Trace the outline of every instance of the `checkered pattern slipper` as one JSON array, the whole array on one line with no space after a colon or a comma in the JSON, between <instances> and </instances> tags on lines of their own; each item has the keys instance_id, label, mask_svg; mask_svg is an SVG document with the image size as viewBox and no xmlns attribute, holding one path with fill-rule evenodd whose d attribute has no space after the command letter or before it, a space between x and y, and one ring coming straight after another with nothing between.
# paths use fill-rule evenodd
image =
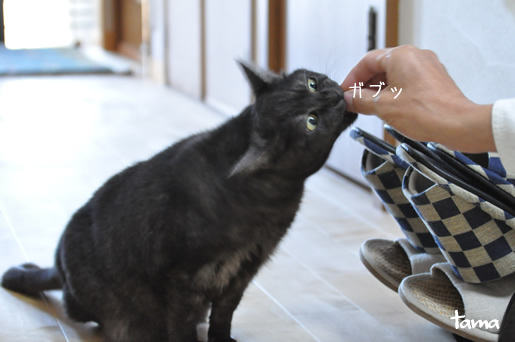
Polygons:
<instances>
[{"instance_id":1,"label":"checkered pattern slipper","mask_svg":"<svg viewBox=\"0 0 515 342\"><path fill-rule=\"evenodd\" d=\"M473 284L467 283L457 277L448 263L440 263L433 266L430 273L426 273L410 276L404 279L399 286L399 294L404 303L417 314L445 329L453 333L473 341L498 341L500 329L505 311L515 289L515 275L508 276L502 279L484 284Z\"/></svg>"},{"instance_id":2,"label":"checkered pattern slipper","mask_svg":"<svg viewBox=\"0 0 515 342\"><path fill-rule=\"evenodd\" d=\"M458 276L465 281L471 283L482 283L502 278L515 272L515 254L512 250L515 246L515 218L505 211L455 183L449 181L432 170L430 165L426 165L414 159L402 145L397 148L397 155L412 165L406 171L403 187L404 194L411 202L433 236L436 242Z\"/></svg>"},{"instance_id":3,"label":"checkered pattern slipper","mask_svg":"<svg viewBox=\"0 0 515 342\"><path fill-rule=\"evenodd\" d=\"M486 156L487 160L483 163L487 165L482 165L472 160L472 155L468 155L455 151L447 149L445 146L435 143L429 143L427 147L437 152L441 152L445 153L461 163L472 171L476 173L492 183L494 185L512 196L515 196L515 176L508 173L501 162L498 154L490 151Z\"/></svg>"},{"instance_id":4,"label":"checkered pattern slipper","mask_svg":"<svg viewBox=\"0 0 515 342\"><path fill-rule=\"evenodd\" d=\"M361 163L361 169L362 175L380 199L386 209L398 223L402 231L410 243L420 251L432 254L440 254L440 251L433 238L424 223L419 217L411 204L406 198L402 189L402 182L405 172L409 165L401 159L395 153L395 148L384 141L363 131L358 128L354 128L351 132L351 137L362 144L365 148Z\"/></svg>"},{"instance_id":5,"label":"checkered pattern slipper","mask_svg":"<svg viewBox=\"0 0 515 342\"><path fill-rule=\"evenodd\" d=\"M415 249L407 239L401 239L394 241L382 239L369 239L363 243L360 249L360 257L363 263L370 272L373 275L385 285L391 289L397 292L399 285L404 278L411 275L426 272L428 272L432 265L436 263L444 262L445 258L440 254L429 254Z\"/></svg>"}]
</instances>

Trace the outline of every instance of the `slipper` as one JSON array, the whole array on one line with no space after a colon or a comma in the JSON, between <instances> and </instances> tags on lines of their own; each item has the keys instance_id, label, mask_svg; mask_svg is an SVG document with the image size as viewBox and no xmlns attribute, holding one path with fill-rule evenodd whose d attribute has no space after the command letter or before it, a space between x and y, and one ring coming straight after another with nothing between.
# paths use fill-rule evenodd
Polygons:
<instances>
[{"instance_id":1,"label":"slipper","mask_svg":"<svg viewBox=\"0 0 515 342\"><path fill-rule=\"evenodd\" d=\"M411 164L405 174L403 182L403 189L404 193L428 228L443 254L452 266L455 272L460 278L469 283L484 283L500 279L515 272L515 254L512 249L515 244L515 217L490 201L476 195L469 188L474 185L460 183L459 179L452 182L446 179L444 170L436 170L436 164L431 164L421 159L417 160L410 154L409 146L400 145L397 151L398 155Z\"/></svg>"},{"instance_id":2,"label":"slipper","mask_svg":"<svg viewBox=\"0 0 515 342\"><path fill-rule=\"evenodd\" d=\"M440 254L440 251L433 237L411 204L405 196L402 187L402 183L405 172L409 165L401 159L395 154L395 147L380 139L358 128L354 128L351 132L351 137L360 143L365 147L361 162L361 172L364 178L378 196L385 208L397 222L403 233L410 243L415 247L421 251L432 254Z\"/></svg>"},{"instance_id":3,"label":"slipper","mask_svg":"<svg viewBox=\"0 0 515 342\"><path fill-rule=\"evenodd\" d=\"M499 280L481 284L469 284L458 278L448 263L440 263L433 266L430 273L425 273L406 277L399 286L399 294L404 303L417 314L437 325L455 334L474 341L481 342L498 341L501 323L505 312L515 289L515 275L511 275Z\"/></svg>"},{"instance_id":4,"label":"slipper","mask_svg":"<svg viewBox=\"0 0 515 342\"><path fill-rule=\"evenodd\" d=\"M467 154L451 150L440 144L436 143L429 143L428 148L434 151L441 156L446 155L470 169L471 171L488 180L494 185L513 196L515 196L515 179L514 175L509 173L504 167L497 152L492 152L477 154ZM445 160L449 160L449 158L445 158Z\"/></svg>"},{"instance_id":5,"label":"slipper","mask_svg":"<svg viewBox=\"0 0 515 342\"><path fill-rule=\"evenodd\" d=\"M407 239L399 239L395 241L380 239L369 239L363 243L360 249L360 257L362 262L369 271L373 275L385 285L391 289L397 292L399 285L405 277L416 274L428 272L433 264L444 262L445 258L440 254L430 254L420 251L413 247Z\"/></svg>"}]
</instances>

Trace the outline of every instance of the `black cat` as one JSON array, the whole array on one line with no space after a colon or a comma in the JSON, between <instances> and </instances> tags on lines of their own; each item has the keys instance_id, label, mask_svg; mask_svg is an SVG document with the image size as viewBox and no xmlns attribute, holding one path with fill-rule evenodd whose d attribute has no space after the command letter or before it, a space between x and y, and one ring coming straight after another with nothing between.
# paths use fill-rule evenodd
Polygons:
<instances>
[{"instance_id":1,"label":"black cat","mask_svg":"<svg viewBox=\"0 0 515 342\"><path fill-rule=\"evenodd\" d=\"M234 341L230 336L232 316L249 282L274 251L295 217L302 196L305 179L323 166L336 139L356 118L356 114L347 112L342 89L326 76L303 69L280 76L242 64L256 96L255 103L216 129L186 138L148 160L128 168L109 179L71 219L62 236L56 252L55 268L42 269L32 263L11 268L3 276L2 287L30 295L37 295L39 291L62 288L66 311L71 318L83 322L98 322L107 341L187 341L197 341L196 325L205 319L210 308L208 337L211 342Z\"/></svg>"}]
</instances>

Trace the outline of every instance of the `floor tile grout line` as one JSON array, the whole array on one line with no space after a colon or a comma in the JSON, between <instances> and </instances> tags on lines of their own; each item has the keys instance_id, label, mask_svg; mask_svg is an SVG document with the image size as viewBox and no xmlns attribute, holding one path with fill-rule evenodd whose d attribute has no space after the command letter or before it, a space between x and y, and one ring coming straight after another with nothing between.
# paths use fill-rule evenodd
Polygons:
<instances>
[{"instance_id":1,"label":"floor tile grout line","mask_svg":"<svg viewBox=\"0 0 515 342\"><path fill-rule=\"evenodd\" d=\"M333 285L322 277L310 267L290 254L289 252L283 250L287 255L297 262L306 269L318 279L340 296L355 307L361 312L374 321L379 325L381 323L367 311L357 304L352 301L352 300ZM390 332L393 337L394 333L389 328L385 327L386 330Z\"/></svg>"},{"instance_id":2,"label":"floor tile grout line","mask_svg":"<svg viewBox=\"0 0 515 342\"><path fill-rule=\"evenodd\" d=\"M358 257L359 257L359 250L356 250L352 249L343 242L341 240L333 238L331 235L331 233L327 231L320 227L312 221L312 220L301 213L299 213L299 219L300 219L308 223L309 226L313 228L316 232L327 238L331 239L334 243L343 248L348 252Z\"/></svg>"},{"instance_id":3,"label":"floor tile grout line","mask_svg":"<svg viewBox=\"0 0 515 342\"><path fill-rule=\"evenodd\" d=\"M367 224L373 229L376 231L381 231L383 230L381 226L377 224L373 223L371 223L362 217L362 215L357 214L353 211L342 208L347 213L351 216L355 218L359 221L363 222ZM334 205L341 206L341 201L339 204L338 200L332 198L332 196L327 196L329 197L324 197L324 199ZM320 197L320 193L309 188L306 188L310 191L316 195ZM389 235L391 234L386 234Z\"/></svg>"},{"instance_id":4,"label":"floor tile grout line","mask_svg":"<svg viewBox=\"0 0 515 342\"><path fill-rule=\"evenodd\" d=\"M280 250L290 257L302 267L312 274L313 276L321 281L332 290L354 306L373 320L379 324L380 322L375 318L367 311L359 305L355 303L347 296L332 284L329 282L311 267L304 262L300 260L293 255L289 252L280 246ZM316 225L312 223L312 222L308 220L303 218L311 227L315 227L315 230L317 230ZM394 333L389 328L385 328L393 335Z\"/></svg>"},{"instance_id":5,"label":"floor tile grout line","mask_svg":"<svg viewBox=\"0 0 515 342\"><path fill-rule=\"evenodd\" d=\"M28 255L19 238L15 231L15 230L6 212L1 204L0 205L0 214L3 218L6 223L9 230L11 234L19 248L25 261L25 262L29 262L29 260Z\"/></svg>"},{"instance_id":6,"label":"floor tile grout line","mask_svg":"<svg viewBox=\"0 0 515 342\"><path fill-rule=\"evenodd\" d=\"M28 254L25 249L21 243L9 218L2 206L0 204L0 214L6 223L9 230L16 243L20 249L22 255L25 260L25 262L29 262ZM56 313L55 309L51 303L49 302L47 297L43 291L41 291L42 296L44 301L51 311L53 318L54 318L66 341L69 342L63 327Z\"/></svg>"},{"instance_id":7,"label":"floor tile grout line","mask_svg":"<svg viewBox=\"0 0 515 342\"><path fill-rule=\"evenodd\" d=\"M41 291L43 298L45 302L49 306L53 316L55 319L59 328L61 331L66 342L69 342L69 340L66 333L63 325L62 324L61 320L58 318L57 313L54 307L50 302L48 299L47 295L42 291Z\"/></svg>"},{"instance_id":8,"label":"floor tile grout line","mask_svg":"<svg viewBox=\"0 0 515 342\"><path fill-rule=\"evenodd\" d=\"M269 292L256 280L253 280L252 283L259 289L269 298L282 310L292 319L303 329L312 337L318 342L322 342L301 322L283 305Z\"/></svg>"}]
</instances>

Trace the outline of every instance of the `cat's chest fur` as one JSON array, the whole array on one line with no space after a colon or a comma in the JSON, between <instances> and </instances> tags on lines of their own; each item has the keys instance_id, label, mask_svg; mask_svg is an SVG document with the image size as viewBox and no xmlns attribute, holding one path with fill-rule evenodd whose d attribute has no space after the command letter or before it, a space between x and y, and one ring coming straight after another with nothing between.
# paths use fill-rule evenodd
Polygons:
<instances>
[{"instance_id":1,"label":"cat's chest fur","mask_svg":"<svg viewBox=\"0 0 515 342\"><path fill-rule=\"evenodd\" d=\"M257 244L250 244L247 247L235 250L230 253L220 256L214 260L200 267L193 276L192 281L192 286L198 290L202 291L217 292L222 292L225 287L233 280L237 278L242 269L242 264L249 262L255 262L262 263L264 258L260 246Z\"/></svg>"},{"instance_id":2,"label":"cat's chest fur","mask_svg":"<svg viewBox=\"0 0 515 342\"><path fill-rule=\"evenodd\" d=\"M261 265L273 252L291 224L298 209L303 191L303 182L288 180L269 172L258 172L248 175L244 173L230 177L232 167L248 147L250 114L243 114L215 131L208 132L188 138L144 163L137 165L112 179L107 186L98 192L93 200L100 226L114 228L99 230L96 240L102 245L107 241L126 241L114 249L119 258L126 258L137 250L152 250L143 256L149 273L156 275L163 272L182 273L197 290L221 291L233 279L239 277L246 269ZM127 239L127 229L137 232L139 238ZM132 198L129 206L127 198ZM127 215L127 207L132 215Z\"/></svg>"}]
</instances>

